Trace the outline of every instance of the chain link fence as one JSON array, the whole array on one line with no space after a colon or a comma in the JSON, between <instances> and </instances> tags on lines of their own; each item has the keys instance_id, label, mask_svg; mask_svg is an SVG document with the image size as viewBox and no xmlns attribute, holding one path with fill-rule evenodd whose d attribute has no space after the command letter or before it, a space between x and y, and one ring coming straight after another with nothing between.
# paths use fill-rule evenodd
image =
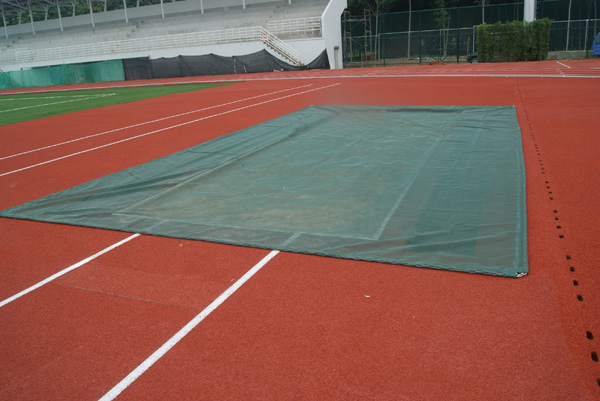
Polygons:
<instances>
[{"instance_id":1,"label":"chain link fence","mask_svg":"<svg viewBox=\"0 0 600 401\"><path fill-rule=\"evenodd\" d=\"M367 9L363 15L355 16L345 14L342 19L344 66L349 67L383 65L434 63L438 62L451 63L462 63L470 61L469 55L477 52L475 27L483 22L490 24L518 20L523 20L524 5L520 3L432 10L384 14L370 14ZM559 57L551 52L578 52L575 57L588 57L595 37L600 30L600 19L592 18L567 21L568 1L538 2L538 18L548 17L554 20L551 27L550 46L551 57ZM596 8L584 8L571 16L591 15L595 17Z\"/></svg>"}]
</instances>

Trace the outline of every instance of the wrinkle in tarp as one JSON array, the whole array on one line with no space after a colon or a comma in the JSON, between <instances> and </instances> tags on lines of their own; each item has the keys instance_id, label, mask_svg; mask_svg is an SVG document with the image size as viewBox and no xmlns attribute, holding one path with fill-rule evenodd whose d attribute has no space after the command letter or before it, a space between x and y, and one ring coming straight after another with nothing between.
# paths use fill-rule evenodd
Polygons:
<instances>
[{"instance_id":1,"label":"wrinkle in tarp","mask_svg":"<svg viewBox=\"0 0 600 401\"><path fill-rule=\"evenodd\" d=\"M210 141L182 151L1 212L0 216L68 224L344 258L512 277L528 273L525 195L525 175L520 131L514 106L312 106L281 117Z\"/></svg>"}]
</instances>

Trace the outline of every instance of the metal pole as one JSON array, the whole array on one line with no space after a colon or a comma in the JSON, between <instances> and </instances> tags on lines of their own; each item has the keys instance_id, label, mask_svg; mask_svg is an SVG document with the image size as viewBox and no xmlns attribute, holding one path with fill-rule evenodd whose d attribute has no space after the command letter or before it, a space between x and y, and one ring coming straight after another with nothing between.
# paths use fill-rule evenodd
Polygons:
<instances>
[{"instance_id":1,"label":"metal pole","mask_svg":"<svg viewBox=\"0 0 600 401\"><path fill-rule=\"evenodd\" d=\"M90 10L91 22L93 27L95 28L94 18L93 17L93 9L92 5L91 0L88 0L88 2Z\"/></svg>"},{"instance_id":2,"label":"metal pole","mask_svg":"<svg viewBox=\"0 0 600 401\"><path fill-rule=\"evenodd\" d=\"M569 49L569 38L570 28L571 16L571 12L572 0L569 1L568 20L567 28L566 45L566 51L570 50Z\"/></svg>"},{"instance_id":3,"label":"metal pole","mask_svg":"<svg viewBox=\"0 0 600 401\"><path fill-rule=\"evenodd\" d=\"M166 18L165 17L163 4L163 0L160 0L161 10L162 19Z\"/></svg>"},{"instance_id":4,"label":"metal pole","mask_svg":"<svg viewBox=\"0 0 600 401\"><path fill-rule=\"evenodd\" d=\"M526 22L530 22L535 20L536 18L536 0L525 0L524 5L524 19Z\"/></svg>"},{"instance_id":5,"label":"metal pole","mask_svg":"<svg viewBox=\"0 0 600 401\"><path fill-rule=\"evenodd\" d=\"M587 19L586 22L585 28L584 45L586 49L586 58L589 57L589 47L587 41L588 35L588 31L589 19Z\"/></svg>"},{"instance_id":6,"label":"metal pole","mask_svg":"<svg viewBox=\"0 0 600 401\"><path fill-rule=\"evenodd\" d=\"M410 52L411 38L411 34L412 26L411 28L412 16L412 0L409 0L409 9L408 28L408 33L407 52L407 59L410 60Z\"/></svg>"},{"instance_id":7,"label":"metal pole","mask_svg":"<svg viewBox=\"0 0 600 401\"><path fill-rule=\"evenodd\" d=\"M59 0L56 0L57 11L59 19L59 25L62 33L63 30L64 31L62 23L62 19L60 7Z\"/></svg>"},{"instance_id":8,"label":"metal pole","mask_svg":"<svg viewBox=\"0 0 600 401\"><path fill-rule=\"evenodd\" d=\"M128 18L127 9L126 0L123 0L124 10L126 23L128 23Z\"/></svg>"},{"instance_id":9,"label":"metal pole","mask_svg":"<svg viewBox=\"0 0 600 401\"><path fill-rule=\"evenodd\" d=\"M31 3L32 2L28 1L28 7L30 18L30 19L32 30L33 35L35 35L36 34L34 26L34 22L31 7Z\"/></svg>"},{"instance_id":10,"label":"metal pole","mask_svg":"<svg viewBox=\"0 0 600 401\"><path fill-rule=\"evenodd\" d=\"M461 63L460 62L459 58L460 52L460 10L461 9L457 8L457 25L456 44L456 54L457 64Z\"/></svg>"},{"instance_id":11,"label":"metal pole","mask_svg":"<svg viewBox=\"0 0 600 401\"><path fill-rule=\"evenodd\" d=\"M9 37L7 29L7 26L4 12L4 8L2 6L2 17L5 33L6 39L10 38Z\"/></svg>"},{"instance_id":12,"label":"metal pole","mask_svg":"<svg viewBox=\"0 0 600 401\"><path fill-rule=\"evenodd\" d=\"M421 64L422 56L422 46L421 27L421 11L420 9L418 13L419 19L419 64L418 62L419 66Z\"/></svg>"},{"instance_id":13,"label":"metal pole","mask_svg":"<svg viewBox=\"0 0 600 401\"><path fill-rule=\"evenodd\" d=\"M204 14L203 0L200 0L200 4L201 14Z\"/></svg>"}]
</instances>

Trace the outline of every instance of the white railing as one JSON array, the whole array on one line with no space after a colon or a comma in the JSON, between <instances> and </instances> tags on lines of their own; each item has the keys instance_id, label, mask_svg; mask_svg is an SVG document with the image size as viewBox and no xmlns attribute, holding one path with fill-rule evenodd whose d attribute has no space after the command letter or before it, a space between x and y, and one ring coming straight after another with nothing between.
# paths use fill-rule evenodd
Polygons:
<instances>
[{"instance_id":1,"label":"white railing","mask_svg":"<svg viewBox=\"0 0 600 401\"><path fill-rule=\"evenodd\" d=\"M44 49L8 49L0 51L0 64L11 64L34 63L85 57L106 56L166 49L228 44L261 41L296 65L300 65L299 53L267 30L259 26L254 27L241 28L213 31L188 33L142 38L112 41L90 44L85 44Z\"/></svg>"},{"instance_id":2,"label":"white railing","mask_svg":"<svg viewBox=\"0 0 600 401\"><path fill-rule=\"evenodd\" d=\"M292 62L293 64L298 66L302 64L299 57L299 52L290 46L280 39L278 37L262 27L260 27L260 33L261 41L284 57L288 60Z\"/></svg>"},{"instance_id":3,"label":"white railing","mask_svg":"<svg viewBox=\"0 0 600 401\"><path fill-rule=\"evenodd\" d=\"M283 35L295 37L301 37L308 34L317 36L321 35L321 16L317 17L312 17L291 19L275 20L269 21L267 26L269 31L276 35L283 36Z\"/></svg>"}]
</instances>

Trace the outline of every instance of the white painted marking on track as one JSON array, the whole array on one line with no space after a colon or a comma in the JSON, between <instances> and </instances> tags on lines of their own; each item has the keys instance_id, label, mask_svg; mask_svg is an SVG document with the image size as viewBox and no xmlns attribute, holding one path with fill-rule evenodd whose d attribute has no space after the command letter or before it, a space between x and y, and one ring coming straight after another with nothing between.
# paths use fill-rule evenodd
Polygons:
<instances>
[{"instance_id":1,"label":"white painted marking on track","mask_svg":"<svg viewBox=\"0 0 600 401\"><path fill-rule=\"evenodd\" d=\"M571 69L571 67L565 64L558 61L555 62L567 68Z\"/></svg>"},{"instance_id":2,"label":"white painted marking on track","mask_svg":"<svg viewBox=\"0 0 600 401\"><path fill-rule=\"evenodd\" d=\"M8 175L61 160L71 157L107 147L135 139L187 125L208 119L224 115L276 101L303 94L340 85L339 82L335 84L329 85L304 91L256 103L231 110L219 113L193 120L149 132L124 139L78 152L67 155L25 167L0 174L0 177Z\"/></svg>"},{"instance_id":3,"label":"white painted marking on track","mask_svg":"<svg viewBox=\"0 0 600 401\"><path fill-rule=\"evenodd\" d=\"M280 252L275 250L272 251L253 267L202 311L197 315L179 331L121 381L102 397L99 401L109 401L115 398L145 372L181 340L203 320L226 300L274 257Z\"/></svg>"},{"instance_id":4,"label":"white painted marking on track","mask_svg":"<svg viewBox=\"0 0 600 401\"><path fill-rule=\"evenodd\" d=\"M8 156L0 157L0 160L11 158L39 151L75 142L86 139L137 127L162 121L190 114L204 111L245 101L246 101L287 91L305 88L314 85L312 84L308 84L297 87L280 90L250 97L216 105L173 115L161 118L140 123L114 129L95 134L90 135L59 143L42 147Z\"/></svg>"},{"instance_id":5,"label":"white painted marking on track","mask_svg":"<svg viewBox=\"0 0 600 401\"><path fill-rule=\"evenodd\" d=\"M24 100L55 99L64 99L69 97L76 98L86 98L91 96L93 97L102 96L106 96L103 94L99 95L78 95L56 96L48 96L40 97L24 98L26 97L12 98L4 99L0 97L0 102L5 101L19 101ZM5 95L9 97L10 94ZM114 92L113 94L109 94L111 95L115 95Z\"/></svg>"},{"instance_id":6,"label":"white painted marking on track","mask_svg":"<svg viewBox=\"0 0 600 401\"><path fill-rule=\"evenodd\" d=\"M75 102L79 101L95 99L103 97L115 95L115 93L111 94L106 94L98 95L83 97L79 96L75 99L68 100L57 102L46 103L42 104L27 106L12 109L4 110L0 110L0 113L3 113L28 109L32 108L49 106L54 105Z\"/></svg>"},{"instance_id":7,"label":"white painted marking on track","mask_svg":"<svg viewBox=\"0 0 600 401\"><path fill-rule=\"evenodd\" d=\"M9 303L58 278L69 272L74 270L83 265L110 251L135 238L141 234L134 234L114 244L87 258L69 267L64 269L59 272L16 294L6 299L0 303L0 307L2 307Z\"/></svg>"}]
</instances>

